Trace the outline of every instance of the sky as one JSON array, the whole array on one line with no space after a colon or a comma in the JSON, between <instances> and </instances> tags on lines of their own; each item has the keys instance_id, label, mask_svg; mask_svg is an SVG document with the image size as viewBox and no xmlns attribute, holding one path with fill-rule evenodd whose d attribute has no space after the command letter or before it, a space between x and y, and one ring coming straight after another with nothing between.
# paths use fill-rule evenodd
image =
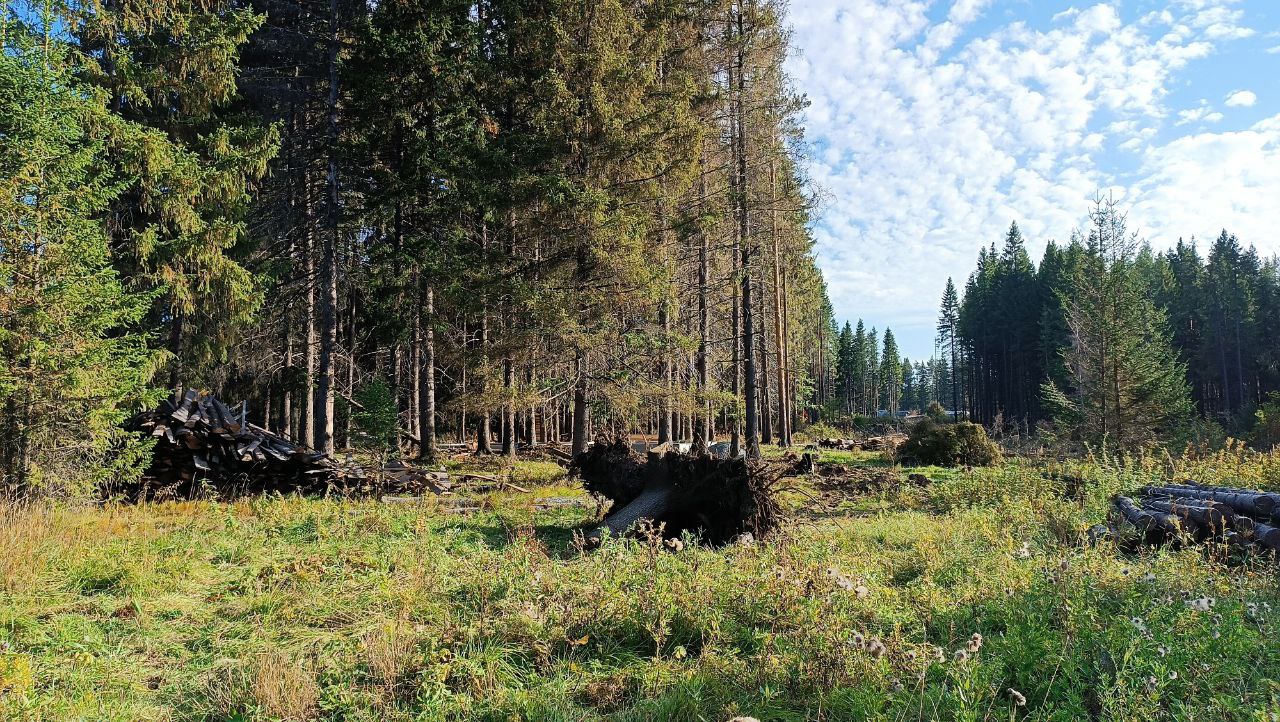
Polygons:
<instances>
[{"instance_id":1,"label":"sky","mask_svg":"<svg viewBox=\"0 0 1280 722\"><path fill-rule=\"evenodd\" d=\"M1037 263L1048 240L1068 241L1074 228L1085 227L1091 201L1099 192L1111 194L1129 214L1129 227L1157 248L1171 247L1180 237L1199 239L1202 250L1225 228L1270 257L1280 249L1280 0L1123 0L1072 2L1030 0L790 0L794 52L787 71L810 103L803 115L809 152L807 171L821 201L812 226L837 321L864 319L869 326L892 327L902 353L916 360L932 355L938 304L949 275L961 291L982 246L1001 243L1011 222L1017 222Z\"/></svg>"}]
</instances>

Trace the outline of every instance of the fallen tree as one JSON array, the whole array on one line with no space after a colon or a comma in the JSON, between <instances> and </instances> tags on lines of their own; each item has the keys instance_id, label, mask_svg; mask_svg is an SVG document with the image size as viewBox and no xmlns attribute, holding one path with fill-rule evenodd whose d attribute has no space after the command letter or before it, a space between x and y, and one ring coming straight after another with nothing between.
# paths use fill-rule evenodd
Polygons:
<instances>
[{"instance_id":1,"label":"fallen tree","mask_svg":"<svg viewBox=\"0 0 1280 722\"><path fill-rule=\"evenodd\" d=\"M711 456L682 453L665 444L650 450L642 460L623 438L607 439L602 438L574 460L570 473L581 478L587 491L614 502L601 525L586 535L590 543L599 543L606 533L616 536L626 534L642 519L650 520L666 537L677 537L689 530L710 544L724 544L745 533L760 538L778 524L779 508L771 490L780 474L769 465L750 462L743 458L722 459Z\"/></svg>"}]
</instances>

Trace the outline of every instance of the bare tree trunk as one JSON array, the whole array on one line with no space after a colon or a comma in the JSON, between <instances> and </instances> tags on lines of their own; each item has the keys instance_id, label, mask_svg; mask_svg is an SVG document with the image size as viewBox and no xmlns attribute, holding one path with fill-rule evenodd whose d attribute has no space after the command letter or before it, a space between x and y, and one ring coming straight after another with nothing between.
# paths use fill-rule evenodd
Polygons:
<instances>
[{"instance_id":1,"label":"bare tree trunk","mask_svg":"<svg viewBox=\"0 0 1280 722\"><path fill-rule=\"evenodd\" d=\"M487 369L489 336L487 299L482 302L480 316L479 343L481 354L481 367L484 372L481 378L481 391L487 391L488 379ZM487 408L481 410L477 431L477 454L492 454L491 439L490 414ZM482 221L481 233L482 237L482 249L487 257L488 241L487 223Z\"/></svg>"},{"instance_id":2,"label":"bare tree trunk","mask_svg":"<svg viewBox=\"0 0 1280 722\"><path fill-rule=\"evenodd\" d=\"M321 260L320 356L318 373L315 448L330 454L334 452L334 387L338 316L337 251L339 239L338 156L338 75L339 29L337 0L329 0L329 41L327 55L329 82L327 107L328 165L326 182L327 194L326 232L323 237Z\"/></svg>"},{"instance_id":3,"label":"bare tree trunk","mask_svg":"<svg viewBox=\"0 0 1280 722\"><path fill-rule=\"evenodd\" d=\"M700 451L713 441L714 424L707 399L709 380L708 353L709 349L709 316L708 293L709 259L709 237L705 229L699 229L697 281L698 287L698 330L699 342L695 360L698 409L693 434L694 445ZM700 156L699 203L700 209L706 201L707 187L704 144L704 153Z\"/></svg>"},{"instance_id":4,"label":"bare tree trunk","mask_svg":"<svg viewBox=\"0 0 1280 722\"><path fill-rule=\"evenodd\" d=\"M756 366L754 354L755 333L753 315L751 273L751 233L747 199L748 191L747 155L748 151L745 106L746 98L744 30L743 25L743 8L739 6L736 18L738 47L736 80L737 84L736 114L737 120L737 202L739 237L741 258L742 356L743 364L742 373L745 380L745 418L746 454L748 458L755 459L760 457Z\"/></svg>"},{"instance_id":5,"label":"bare tree trunk","mask_svg":"<svg viewBox=\"0 0 1280 722\"><path fill-rule=\"evenodd\" d=\"M778 446L783 447L790 446L790 404L788 384L788 371L787 344L783 329L783 292L778 225L778 199L776 169L776 160L770 160L771 208L771 230L773 258L773 292L774 332L777 357L778 423Z\"/></svg>"},{"instance_id":6,"label":"bare tree trunk","mask_svg":"<svg viewBox=\"0 0 1280 722\"><path fill-rule=\"evenodd\" d=\"M419 446L420 458L424 460L434 460L437 454L436 423L436 390L435 369L436 363L434 325L434 289L429 282L423 282L421 290L421 306L426 321L420 324L422 357L422 363L418 370L419 407L418 412Z\"/></svg>"},{"instance_id":7,"label":"bare tree trunk","mask_svg":"<svg viewBox=\"0 0 1280 722\"><path fill-rule=\"evenodd\" d=\"M760 369L759 381L760 397L760 435L761 443L766 444L772 443L772 409L771 405L768 336L765 330L766 307L765 302L764 283L762 278L757 279L756 291L759 297L759 313L758 336L760 340L760 351L759 355Z\"/></svg>"}]
</instances>

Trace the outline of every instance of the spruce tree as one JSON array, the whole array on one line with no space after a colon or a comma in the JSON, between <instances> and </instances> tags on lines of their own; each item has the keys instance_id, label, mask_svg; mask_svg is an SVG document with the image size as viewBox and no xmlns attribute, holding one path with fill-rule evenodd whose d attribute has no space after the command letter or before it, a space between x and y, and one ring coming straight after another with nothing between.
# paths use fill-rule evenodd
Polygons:
<instances>
[{"instance_id":1,"label":"spruce tree","mask_svg":"<svg viewBox=\"0 0 1280 722\"><path fill-rule=\"evenodd\" d=\"M139 323L148 306L149 294L127 291L113 267L104 214L125 188L110 172L108 139L144 142L149 132L106 112L101 93L76 78L77 58L56 38L56 19L32 12L33 25L19 24L0 16L5 44L0 50L0 494L20 494L35 487L125 479L139 470L145 449L138 437L119 428L125 414L157 399L148 384L161 356L148 351Z\"/></svg>"},{"instance_id":2,"label":"spruce tree","mask_svg":"<svg viewBox=\"0 0 1280 722\"><path fill-rule=\"evenodd\" d=\"M1187 421L1192 408L1183 365L1178 362L1170 345L1165 316L1154 304L1134 266L1138 241L1127 233L1125 218L1111 200L1100 200L1092 211L1085 260L1073 275L1070 293L1062 295L1072 342L1062 355L1070 379L1065 389L1051 380L1045 383L1044 394L1056 420L1078 441L1102 447L1129 450L1170 439Z\"/></svg>"}]
</instances>

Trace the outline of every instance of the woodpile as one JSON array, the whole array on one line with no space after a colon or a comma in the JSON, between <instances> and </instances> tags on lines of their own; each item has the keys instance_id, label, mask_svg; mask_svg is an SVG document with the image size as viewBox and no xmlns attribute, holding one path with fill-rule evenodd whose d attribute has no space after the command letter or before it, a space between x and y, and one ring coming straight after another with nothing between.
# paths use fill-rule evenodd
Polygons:
<instances>
[{"instance_id":1,"label":"woodpile","mask_svg":"<svg viewBox=\"0 0 1280 722\"><path fill-rule=\"evenodd\" d=\"M601 439L574 460L571 472L582 479L587 490L614 503L601 525L586 535L590 544L598 544L606 533L616 536L625 534L646 521L661 529L664 536L671 538L688 531L710 544L724 544L746 533L758 539L777 526L780 511L771 489L779 476L778 469L741 458L724 459L713 456L682 453L671 445L664 444L651 449L643 459L630 448L625 439Z\"/></svg>"},{"instance_id":2,"label":"woodpile","mask_svg":"<svg viewBox=\"0 0 1280 722\"><path fill-rule=\"evenodd\" d=\"M340 461L253 424L216 397L189 390L183 396L164 401L156 409L136 415L125 427L156 439L151 463L137 482L104 489L104 496L131 501L209 498L227 499L272 492L312 495L336 493L350 495L443 493L451 486L446 472L414 468L395 459L381 468L367 469L350 460Z\"/></svg>"},{"instance_id":3,"label":"woodpile","mask_svg":"<svg viewBox=\"0 0 1280 722\"><path fill-rule=\"evenodd\" d=\"M1280 494L1232 487L1211 486L1190 483L1145 487L1137 500L1120 495L1112 500L1117 520L1136 530L1139 542L1145 544L1182 544L1216 540L1243 547L1257 546L1280 551Z\"/></svg>"},{"instance_id":4,"label":"woodpile","mask_svg":"<svg viewBox=\"0 0 1280 722\"><path fill-rule=\"evenodd\" d=\"M857 439L829 438L819 440L817 445L823 448L848 451L893 451L909 438L905 434L894 432L858 440Z\"/></svg>"}]
</instances>

